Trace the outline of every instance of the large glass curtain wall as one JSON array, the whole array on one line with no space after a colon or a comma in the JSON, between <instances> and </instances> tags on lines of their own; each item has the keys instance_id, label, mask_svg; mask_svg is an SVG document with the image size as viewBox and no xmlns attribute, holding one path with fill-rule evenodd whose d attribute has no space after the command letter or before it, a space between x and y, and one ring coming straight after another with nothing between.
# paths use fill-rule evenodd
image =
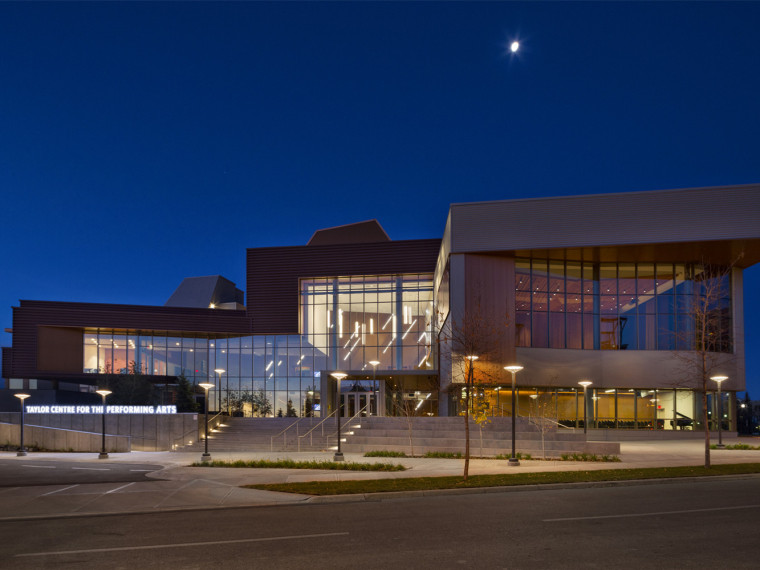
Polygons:
<instances>
[{"instance_id":1,"label":"large glass curtain wall","mask_svg":"<svg viewBox=\"0 0 760 570\"><path fill-rule=\"evenodd\" d=\"M435 365L431 353L432 293L432 274L416 275L362 276L307 279L301 280L301 330L310 343L329 355L329 368L354 371L371 370L370 361L378 361L377 370L432 370Z\"/></svg>"},{"instance_id":2,"label":"large glass curtain wall","mask_svg":"<svg viewBox=\"0 0 760 570\"><path fill-rule=\"evenodd\" d=\"M586 403L586 416L589 428L668 430L693 430L703 429L701 398L698 393L688 390L664 389L588 389ZM580 388L519 388L517 392L516 408L518 416L573 428L582 428L584 421L584 391ZM475 390L473 405L487 410L488 415L508 417L511 413L511 389L509 385ZM708 397L708 419L711 429L717 429L718 405L716 394L710 393ZM723 429L730 430L733 395L723 392Z\"/></svg>"},{"instance_id":3,"label":"large glass curtain wall","mask_svg":"<svg viewBox=\"0 0 760 570\"><path fill-rule=\"evenodd\" d=\"M212 409L219 409L252 415L288 415L301 417L320 414L320 372L329 370L372 371L369 361L378 360L377 370L432 370L435 364L431 354L432 274L322 278L303 280L301 287L301 335L251 336L220 338L214 335L188 334L178 335L163 331L122 331L95 329L84 331L84 373L117 374L138 373L157 376L184 376L193 383L208 381L218 385L208 393ZM222 369L221 384L216 369Z\"/></svg>"},{"instance_id":4,"label":"large glass curtain wall","mask_svg":"<svg viewBox=\"0 0 760 570\"><path fill-rule=\"evenodd\" d=\"M540 259L517 259L515 277L516 299L516 344L523 347L618 350L692 350L695 345L695 317L700 306L706 309L712 333L721 339L715 350L731 352L730 319L730 284L728 274L710 279L701 266L692 264L652 263L595 263Z\"/></svg>"},{"instance_id":5,"label":"large glass curtain wall","mask_svg":"<svg viewBox=\"0 0 760 570\"><path fill-rule=\"evenodd\" d=\"M219 375L214 370L222 368L221 387L209 391L211 410L228 409L227 393L231 410L251 415L297 415L318 415L319 383L320 371L326 369L327 362L325 353L311 345L301 335L279 336L253 336L226 338L187 336L175 336L157 331L125 332L91 330L84 333L84 373L119 374L137 373L158 376L184 376L194 384L207 381L219 386Z\"/></svg>"}]
</instances>

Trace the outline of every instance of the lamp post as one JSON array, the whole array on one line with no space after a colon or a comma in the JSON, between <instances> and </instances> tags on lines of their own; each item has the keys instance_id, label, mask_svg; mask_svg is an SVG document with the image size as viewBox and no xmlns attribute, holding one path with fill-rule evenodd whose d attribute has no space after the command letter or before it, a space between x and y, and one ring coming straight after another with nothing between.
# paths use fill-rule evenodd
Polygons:
<instances>
[{"instance_id":1,"label":"lamp post","mask_svg":"<svg viewBox=\"0 0 760 570\"><path fill-rule=\"evenodd\" d=\"M374 400L375 398L374 407L379 416L379 404L377 400L378 396L378 392L376 382L376 368L381 363L377 360L372 360L368 362L373 368L373 382Z\"/></svg>"},{"instance_id":2,"label":"lamp post","mask_svg":"<svg viewBox=\"0 0 760 570\"><path fill-rule=\"evenodd\" d=\"M221 383L222 375L225 371L225 369L218 368L213 371L218 374L219 396L218 400L219 402L219 412L221 412L222 405L221 404ZM229 414L229 391L228 378L227 380L227 400L228 416Z\"/></svg>"},{"instance_id":3,"label":"lamp post","mask_svg":"<svg viewBox=\"0 0 760 570\"><path fill-rule=\"evenodd\" d=\"M480 358L476 355L466 355L465 358L470 363L466 378L466 408L465 412L467 417L469 415L471 400L471 386L474 387L474 362Z\"/></svg>"},{"instance_id":4,"label":"lamp post","mask_svg":"<svg viewBox=\"0 0 760 570\"><path fill-rule=\"evenodd\" d=\"M106 408L106 397L112 393L112 391L108 389L103 388L96 391L102 398L102 440L101 451L98 457L100 459L108 459L109 456L106 450L105 439Z\"/></svg>"},{"instance_id":5,"label":"lamp post","mask_svg":"<svg viewBox=\"0 0 760 570\"><path fill-rule=\"evenodd\" d=\"M593 383L589 380L582 380L577 383L583 387L584 391L584 400L583 404L584 408L584 435L588 434L587 433L587 388Z\"/></svg>"},{"instance_id":6,"label":"lamp post","mask_svg":"<svg viewBox=\"0 0 760 570\"><path fill-rule=\"evenodd\" d=\"M207 382L199 383L199 386L205 390L205 396L204 400L205 408L205 439L204 437L205 444L204 453L202 454L201 461L205 462L209 461L211 457L208 451L208 397L209 389L214 387L214 384Z\"/></svg>"},{"instance_id":7,"label":"lamp post","mask_svg":"<svg viewBox=\"0 0 760 570\"><path fill-rule=\"evenodd\" d=\"M720 448L724 448L722 441L722 419L723 415L722 410L722 405L721 386L722 382L728 379L728 376L722 375L715 375L710 377L710 379L716 382L718 387L717 393L718 401L718 429L719 441L717 447Z\"/></svg>"},{"instance_id":8,"label":"lamp post","mask_svg":"<svg viewBox=\"0 0 760 570\"><path fill-rule=\"evenodd\" d=\"M516 393L515 395L516 387L516 374L523 369L523 366L515 364L504 367L504 369L510 372L512 376L511 394L512 404L512 432L511 436L512 442L512 451L511 456L508 462L508 466L519 466L520 462L516 457L515 449L516 445Z\"/></svg>"},{"instance_id":9,"label":"lamp post","mask_svg":"<svg viewBox=\"0 0 760 570\"><path fill-rule=\"evenodd\" d=\"M337 434L337 449L334 455L334 461L343 461L344 457L341 448L341 403L340 384L341 380L347 377L347 373L338 372L334 372L330 374L337 381L336 396L337 405L336 406Z\"/></svg>"},{"instance_id":10,"label":"lamp post","mask_svg":"<svg viewBox=\"0 0 760 570\"><path fill-rule=\"evenodd\" d=\"M22 393L15 393L14 396L19 398L21 407L20 424L20 446L17 452L17 456L26 456L27 452L24 445L24 412L25 404L24 400L30 396L30 394Z\"/></svg>"}]
</instances>

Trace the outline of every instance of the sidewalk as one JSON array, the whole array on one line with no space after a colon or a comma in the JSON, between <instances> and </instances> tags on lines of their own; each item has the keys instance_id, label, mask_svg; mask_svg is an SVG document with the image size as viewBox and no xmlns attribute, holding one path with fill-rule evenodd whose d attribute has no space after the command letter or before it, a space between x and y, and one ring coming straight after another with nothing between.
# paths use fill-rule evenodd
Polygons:
<instances>
[{"instance_id":1,"label":"sidewalk","mask_svg":"<svg viewBox=\"0 0 760 570\"><path fill-rule=\"evenodd\" d=\"M0 458L40 464L50 460L71 461L107 467L109 463L135 463L157 465L163 468L148 475L155 481L127 483L108 483L0 488L0 521L23 518L58 517L137 512L157 512L166 510L300 504L310 500L309 496L280 493L240 488L244 484L334 480L443 476L462 475L463 459L399 458L366 458L358 454L345 454L346 461L402 463L408 469L402 472L372 472L190 467L191 462L200 461L200 454L176 452L135 452L111 455L108 460L98 460L95 453L31 453L25 457L18 457L12 452L0 452ZM699 440L682 441L638 441L621 443L621 463L522 460L520 467L509 467L505 460L470 459L470 475L500 473L614 469L692 465L702 465L704 458L704 442ZM332 460L332 452L285 452L215 453L211 450L213 460L259 459ZM712 464L760 462L760 451L711 450ZM726 445L737 443L760 444L758 438L724 439Z\"/></svg>"}]
</instances>

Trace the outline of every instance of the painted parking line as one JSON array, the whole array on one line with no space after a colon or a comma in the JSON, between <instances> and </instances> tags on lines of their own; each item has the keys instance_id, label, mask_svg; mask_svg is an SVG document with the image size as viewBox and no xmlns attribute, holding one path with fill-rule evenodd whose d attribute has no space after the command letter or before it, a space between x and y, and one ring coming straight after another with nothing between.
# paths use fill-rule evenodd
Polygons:
<instances>
[{"instance_id":1,"label":"painted parking line","mask_svg":"<svg viewBox=\"0 0 760 570\"><path fill-rule=\"evenodd\" d=\"M74 485L73 485L45 493L39 496L46 496L61 492L78 486L80 485L76 484Z\"/></svg>"},{"instance_id":2,"label":"painted parking line","mask_svg":"<svg viewBox=\"0 0 760 570\"><path fill-rule=\"evenodd\" d=\"M576 517L549 519L545 519L541 522L563 522L591 520L640 517L657 516L680 514L686 514L734 510L760 508L760 505L740 505L742 506L706 508L686 510L668 511L641 513L635 513L612 515L607 515L580 517Z\"/></svg>"},{"instance_id":3,"label":"painted parking line","mask_svg":"<svg viewBox=\"0 0 760 570\"><path fill-rule=\"evenodd\" d=\"M106 492L105 494L109 494L113 493L130 486L135 484L134 483L134 482L121 486Z\"/></svg>"},{"instance_id":4,"label":"painted parking line","mask_svg":"<svg viewBox=\"0 0 760 570\"><path fill-rule=\"evenodd\" d=\"M21 466L23 467L32 468L42 468L55 469L56 467L57 466L53 466L33 465L25 465L25 464Z\"/></svg>"},{"instance_id":5,"label":"painted parking line","mask_svg":"<svg viewBox=\"0 0 760 570\"><path fill-rule=\"evenodd\" d=\"M77 467L73 467L70 469L75 470L84 470L103 471L108 471L111 469L107 468L95 468Z\"/></svg>"},{"instance_id":6,"label":"painted parking line","mask_svg":"<svg viewBox=\"0 0 760 570\"><path fill-rule=\"evenodd\" d=\"M299 540L307 538L319 538L339 536L348 536L349 532L338 532L336 533L326 533L316 534L273 537L215 541L209 541L189 543L177 543L143 546L133 546L78 550L24 553L15 555L15 557L27 557L48 556L73 554L102 553L124 551L147 550L152 550L172 548L183 548L193 546L205 546L248 543L287 540Z\"/></svg>"}]
</instances>

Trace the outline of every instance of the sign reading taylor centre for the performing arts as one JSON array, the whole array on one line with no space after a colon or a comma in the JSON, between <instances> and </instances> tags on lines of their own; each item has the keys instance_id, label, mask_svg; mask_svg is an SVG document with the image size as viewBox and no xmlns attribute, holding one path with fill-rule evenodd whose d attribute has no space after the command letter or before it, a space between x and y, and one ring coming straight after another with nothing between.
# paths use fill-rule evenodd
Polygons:
<instances>
[{"instance_id":1,"label":"sign reading taylor centre for the performing arts","mask_svg":"<svg viewBox=\"0 0 760 570\"><path fill-rule=\"evenodd\" d=\"M102 405L26 405L25 412L29 414L103 414L104 410ZM177 409L175 405L149 406L119 405L108 405L105 411L106 414L177 414Z\"/></svg>"}]
</instances>

